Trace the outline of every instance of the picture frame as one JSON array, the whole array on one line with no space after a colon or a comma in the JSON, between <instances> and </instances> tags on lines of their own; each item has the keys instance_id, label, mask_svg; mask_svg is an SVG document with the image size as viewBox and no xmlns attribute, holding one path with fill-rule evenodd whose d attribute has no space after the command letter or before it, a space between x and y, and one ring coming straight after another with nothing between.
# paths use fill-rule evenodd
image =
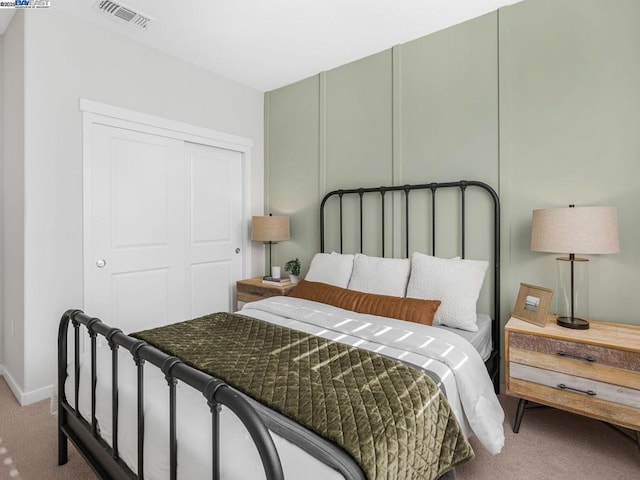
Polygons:
<instances>
[{"instance_id":1,"label":"picture frame","mask_svg":"<svg viewBox=\"0 0 640 480\"><path fill-rule=\"evenodd\" d=\"M553 296L553 290L547 288L521 283L520 287L512 315L513 317L535 324L544 328Z\"/></svg>"}]
</instances>

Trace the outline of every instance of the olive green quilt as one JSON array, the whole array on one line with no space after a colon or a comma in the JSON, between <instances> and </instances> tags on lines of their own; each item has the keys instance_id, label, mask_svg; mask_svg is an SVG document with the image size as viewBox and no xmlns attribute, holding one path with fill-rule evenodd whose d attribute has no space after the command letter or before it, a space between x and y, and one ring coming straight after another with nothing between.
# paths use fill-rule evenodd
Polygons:
<instances>
[{"instance_id":1,"label":"olive green quilt","mask_svg":"<svg viewBox=\"0 0 640 480\"><path fill-rule=\"evenodd\" d=\"M359 465L369 480L387 479L436 479L455 466L473 458L474 454L443 394L429 376L405 364L375 353L241 315L225 313L217 313L200 318L131 334L196 368L222 380L264 405L284 415L344 449Z\"/></svg>"}]
</instances>

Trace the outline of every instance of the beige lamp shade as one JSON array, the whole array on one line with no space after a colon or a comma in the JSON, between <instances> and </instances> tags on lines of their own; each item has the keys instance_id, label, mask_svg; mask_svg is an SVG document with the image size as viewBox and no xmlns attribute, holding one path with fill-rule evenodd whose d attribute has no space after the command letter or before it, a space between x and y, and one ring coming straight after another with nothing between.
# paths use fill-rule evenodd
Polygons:
<instances>
[{"instance_id":1,"label":"beige lamp shade","mask_svg":"<svg viewBox=\"0 0 640 480\"><path fill-rule=\"evenodd\" d=\"M289 216L273 216L252 216L252 231L251 240L266 243L275 243L287 240L290 238Z\"/></svg>"},{"instance_id":2,"label":"beige lamp shade","mask_svg":"<svg viewBox=\"0 0 640 480\"><path fill-rule=\"evenodd\" d=\"M531 250L540 252L586 254L608 254L620 252L618 235L617 212L616 208L610 207L568 207L564 208L541 209L533 211Z\"/></svg>"}]
</instances>

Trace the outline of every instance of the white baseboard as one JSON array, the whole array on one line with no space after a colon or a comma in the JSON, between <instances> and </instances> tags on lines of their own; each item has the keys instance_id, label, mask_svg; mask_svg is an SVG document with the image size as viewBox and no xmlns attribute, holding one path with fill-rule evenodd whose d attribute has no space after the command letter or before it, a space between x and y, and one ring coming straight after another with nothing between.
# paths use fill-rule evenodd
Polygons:
<instances>
[{"instance_id":1,"label":"white baseboard","mask_svg":"<svg viewBox=\"0 0 640 480\"><path fill-rule=\"evenodd\" d=\"M2 369L2 375L13 394L20 404L22 405L21 399L23 395L21 390L16 382L8 370L3 366Z\"/></svg>"},{"instance_id":2,"label":"white baseboard","mask_svg":"<svg viewBox=\"0 0 640 480\"><path fill-rule=\"evenodd\" d=\"M21 406L29 405L50 398L53 392L53 386L48 386L28 392L23 392L8 370L2 365L0 365L0 376L3 376L7 384L15 397Z\"/></svg>"}]
</instances>

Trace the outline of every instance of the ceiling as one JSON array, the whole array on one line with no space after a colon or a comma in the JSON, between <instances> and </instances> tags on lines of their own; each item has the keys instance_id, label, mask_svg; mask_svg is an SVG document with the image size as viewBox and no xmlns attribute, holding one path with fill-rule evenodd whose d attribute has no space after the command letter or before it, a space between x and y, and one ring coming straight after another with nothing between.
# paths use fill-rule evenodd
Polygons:
<instances>
[{"instance_id":1,"label":"ceiling","mask_svg":"<svg viewBox=\"0 0 640 480\"><path fill-rule=\"evenodd\" d=\"M124 5L154 18L145 31L101 14L95 7L99 0L51 0L51 10L58 10L185 60L261 91L269 91L431 33L492 11L521 0L192 0L179 2L174 0L125 0ZM0 9L0 34L4 31L14 12ZM27 9L26 15L36 13Z\"/></svg>"}]
</instances>

